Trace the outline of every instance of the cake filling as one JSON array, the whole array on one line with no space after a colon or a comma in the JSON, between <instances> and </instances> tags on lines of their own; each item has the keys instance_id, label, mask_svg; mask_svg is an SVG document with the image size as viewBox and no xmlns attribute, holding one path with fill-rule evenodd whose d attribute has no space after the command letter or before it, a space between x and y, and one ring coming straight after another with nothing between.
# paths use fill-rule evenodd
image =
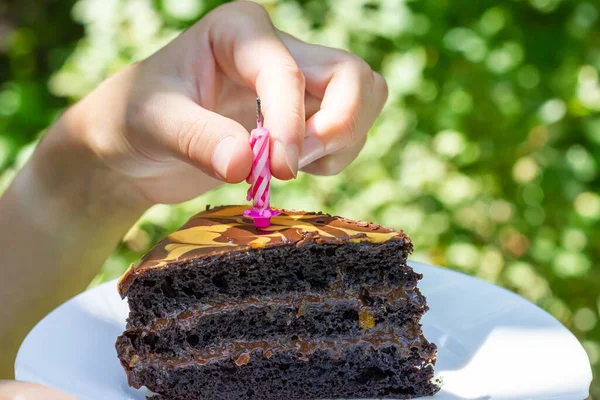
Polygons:
<instances>
[{"instance_id":1,"label":"cake filling","mask_svg":"<svg viewBox=\"0 0 600 400\"><path fill-rule=\"evenodd\" d=\"M319 350L329 352L333 358L339 359L345 350L352 346L363 345L375 350L383 347L396 346L399 357L409 357L413 351L419 351L423 349L423 344L428 345L419 329L407 327L400 331L389 329L382 329L354 338L302 338L295 335L290 337L281 337L270 340L264 340L248 341L234 340L218 346L214 345L192 350L186 354L174 357L166 357L152 353L138 354L127 350L123 356L129 368L134 368L141 359L151 363L157 363L175 367L194 365L205 365L216 360L231 359L238 366L248 364L252 355L269 359L275 354L290 351L296 351L300 360L308 361L311 355Z\"/></svg>"},{"instance_id":2,"label":"cake filling","mask_svg":"<svg viewBox=\"0 0 600 400\"><path fill-rule=\"evenodd\" d=\"M426 310L425 300L417 289L389 288L347 292L343 295L326 294L290 294L278 297L264 298L247 298L239 303L225 302L216 302L199 306L194 310L185 311L174 317L158 319L148 327L128 329L124 334L128 336L135 348L159 354L177 354L185 351L189 348L198 348L229 339L243 338L249 340L267 339L288 335L295 335L312 337L358 337L368 330L384 324L393 328L399 328L406 324L414 324Z\"/></svg>"}]
</instances>

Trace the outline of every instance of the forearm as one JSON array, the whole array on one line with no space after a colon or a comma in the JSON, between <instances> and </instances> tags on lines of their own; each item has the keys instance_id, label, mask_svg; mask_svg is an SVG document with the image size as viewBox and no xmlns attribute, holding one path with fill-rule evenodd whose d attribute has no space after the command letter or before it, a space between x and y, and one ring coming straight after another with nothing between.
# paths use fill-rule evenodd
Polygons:
<instances>
[{"instance_id":1,"label":"forearm","mask_svg":"<svg viewBox=\"0 0 600 400\"><path fill-rule=\"evenodd\" d=\"M41 400L39 399L48 400L76 400L75 397L69 395L39 384L33 383L9 381L4 381L0 380L0 399L5 400Z\"/></svg>"},{"instance_id":2,"label":"forearm","mask_svg":"<svg viewBox=\"0 0 600 400\"><path fill-rule=\"evenodd\" d=\"M146 208L144 201L134 196L126 181L106 168L82 145L77 143L77 125L71 117L64 117L51 128L30 159L0 200L0 245L2 249L2 258L0 262L0 357L0 378L12 378L12 367L18 346L28 331L45 315L58 305L85 288L124 234Z\"/></svg>"}]
</instances>

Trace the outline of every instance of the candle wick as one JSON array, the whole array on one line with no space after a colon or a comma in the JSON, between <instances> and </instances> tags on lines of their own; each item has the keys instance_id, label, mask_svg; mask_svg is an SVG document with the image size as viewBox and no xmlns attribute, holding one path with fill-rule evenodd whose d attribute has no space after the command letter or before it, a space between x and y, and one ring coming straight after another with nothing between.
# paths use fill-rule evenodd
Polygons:
<instances>
[{"instance_id":1,"label":"candle wick","mask_svg":"<svg viewBox=\"0 0 600 400\"><path fill-rule=\"evenodd\" d=\"M262 127L263 122L263 118L261 110L261 102L260 97L257 96L256 100L257 104L257 127L260 128Z\"/></svg>"}]
</instances>

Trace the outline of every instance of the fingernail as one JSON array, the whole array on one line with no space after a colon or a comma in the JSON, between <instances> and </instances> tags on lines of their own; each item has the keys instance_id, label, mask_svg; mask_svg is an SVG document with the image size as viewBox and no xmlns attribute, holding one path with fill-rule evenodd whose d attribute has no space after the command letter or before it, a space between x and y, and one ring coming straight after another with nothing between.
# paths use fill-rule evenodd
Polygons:
<instances>
[{"instance_id":1,"label":"fingernail","mask_svg":"<svg viewBox=\"0 0 600 400\"><path fill-rule=\"evenodd\" d=\"M349 143L351 143L351 141L343 140L345 139L341 137L337 137L330 141L327 145L325 149L326 154L330 154L343 150L348 147L349 147Z\"/></svg>"},{"instance_id":2,"label":"fingernail","mask_svg":"<svg viewBox=\"0 0 600 400\"><path fill-rule=\"evenodd\" d=\"M313 136L310 136L304 139L303 146L303 154L299 161L299 168L302 168L320 158L325 155L325 148L322 142L318 138Z\"/></svg>"},{"instance_id":3,"label":"fingernail","mask_svg":"<svg viewBox=\"0 0 600 400\"><path fill-rule=\"evenodd\" d=\"M221 139L215 148L213 154L211 162L214 171L217 176L221 179L225 179L227 175L228 168L234 151L238 144L238 140L234 137L228 136Z\"/></svg>"},{"instance_id":4,"label":"fingernail","mask_svg":"<svg viewBox=\"0 0 600 400\"><path fill-rule=\"evenodd\" d=\"M293 176L296 177L297 175L298 167L299 151L297 145L293 144L286 144L279 140L275 140L275 145L274 154L280 154L284 151L285 152L286 162L289 169Z\"/></svg>"},{"instance_id":5,"label":"fingernail","mask_svg":"<svg viewBox=\"0 0 600 400\"><path fill-rule=\"evenodd\" d=\"M295 179L297 176L299 160L299 150L297 145L293 144L288 144L286 147L286 159L288 167L292 173Z\"/></svg>"}]
</instances>

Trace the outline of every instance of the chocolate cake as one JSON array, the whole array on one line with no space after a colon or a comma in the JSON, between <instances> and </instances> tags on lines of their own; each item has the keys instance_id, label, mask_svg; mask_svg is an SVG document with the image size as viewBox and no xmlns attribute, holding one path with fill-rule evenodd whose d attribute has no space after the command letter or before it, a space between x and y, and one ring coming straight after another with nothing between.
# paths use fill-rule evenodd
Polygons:
<instances>
[{"instance_id":1,"label":"chocolate cake","mask_svg":"<svg viewBox=\"0 0 600 400\"><path fill-rule=\"evenodd\" d=\"M406 264L407 255L412 251L411 241L405 233L375 224L322 214L281 210L268 228L257 230L250 219L242 217L243 205L209 209L194 216L179 230L166 237L125 274L119 282L120 295L128 299L130 310L126 331L117 340L116 348L130 385L136 388L145 386L157 394L154 399L190 400L195 399L256 399L411 398L433 394L439 389L432 380L437 348L423 337L419 320L427 309L426 300L416 286L421 276Z\"/></svg>"}]
</instances>

